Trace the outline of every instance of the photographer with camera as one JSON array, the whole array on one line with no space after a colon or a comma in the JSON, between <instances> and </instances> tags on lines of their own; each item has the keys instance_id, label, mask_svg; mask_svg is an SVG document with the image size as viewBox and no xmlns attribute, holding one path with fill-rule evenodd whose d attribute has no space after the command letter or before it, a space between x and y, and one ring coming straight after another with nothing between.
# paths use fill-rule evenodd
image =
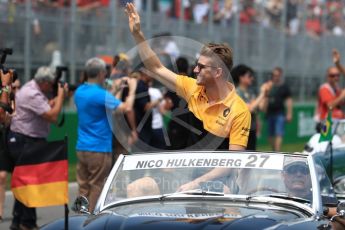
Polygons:
<instances>
[{"instance_id":1,"label":"photographer with camera","mask_svg":"<svg viewBox=\"0 0 345 230\"><path fill-rule=\"evenodd\" d=\"M50 124L57 122L59 114L62 108L65 94L68 88L67 84L59 84L57 90L57 96L49 101L49 95L52 95L54 82L56 78L52 70L48 67L42 66L37 71L33 79L25 84L15 95L15 107L16 113L12 119L9 132L7 138L7 144L10 156L14 163L25 153L24 145L32 147L47 139L50 129ZM15 200L12 223L10 229L37 229L36 220L37 222L36 209L27 207L17 200Z\"/></svg>"},{"instance_id":2,"label":"photographer with camera","mask_svg":"<svg viewBox=\"0 0 345 230\"><path fill-rule=\"evenodd\" d=\"M11 172L11 166L12 164L8 156L6 149L5 140L6 130L9 124L10 120L10 115L7 108L10 108L10 96L12 88L11 86L12 82L13 72L9 70L5 75L1 68L0 73L1 84L0 95L0 222L2 222L3 210L5 198L5 189L6 184L7 172Z\"/></svg>"},{"instance_id":3,"label":"photographer with camera","mask_svg":"<svg viewBox=\"0 0 345 230\"><path fill-rule=\"evenodd\" d=\"M13 89L13 82L18 80L16 80L16 73L14 69L9 69L5 67L6 57L12 54L12 49L7 48L3 49L0 49L0 88L0 150L0 223L2 220L4 203L5 199L5 189L6 183L7 173L11 171L13 167L13 163L10 158L7 150L6 143L6 135L8 127L10 123L14 108Z\"/></svg>"}]
</instances>

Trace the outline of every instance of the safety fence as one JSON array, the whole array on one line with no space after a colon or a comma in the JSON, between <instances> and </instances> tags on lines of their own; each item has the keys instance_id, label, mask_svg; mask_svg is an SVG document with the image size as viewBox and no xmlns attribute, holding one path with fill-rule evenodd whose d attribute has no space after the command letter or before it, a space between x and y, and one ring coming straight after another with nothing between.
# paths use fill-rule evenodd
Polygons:
<instances>
[{"instance_id":1,"label":"safety fence","mask_svg":"<svg viewBox=\"0 0 345 230\"><path fill-rule=\"evenodd\" d=\"M14 49L14 54L8 58L7 66L16 68L22 80L29 80L38 66L51 64L54 51L60 51L56 54L61 55L62 64L69 66L71 82L78 82L81 69L88 58L99 55L113 55L120 52L126 53L134 47L134 42L129 32L127 19L123 9L113 0L108 8L98 8L91 11L83 11L78 8L75 1L67 8L52 8L33 6L30 1L20 4L0 3L0 48L10 47ZM345 57L345 49L344 36L337 36L332 33L323 33L316 37L310 35L306 29L302 29L296 34L287 33L282 25L287 23L284 11L274 26L267 26L264 19L243 24L240 13L235 14L225 23L199 23L168 17L165 13L148 10L141 12L142 27L147 38L168 32L173 36L188 38L202 43L209 42L225 42L231 45L234 50L235 64L244 63L252 67L256 72L258 85L269 78L269 73L273 67L280 66L284 69L286 80L291 87L295 100L302 101L315 100L316 93L319 86L324 80L327 67L332 65L331 50L336 47ZM255 5L255 11L266 11L261 5ZM240 1L235 1L242 10L246 7L240 5ZM211 12L208 20L212 21L214 16ZM177 40L177 45L183 45ZM305 15L310 11L306 10Z\"/></svg>"}]
</instances>

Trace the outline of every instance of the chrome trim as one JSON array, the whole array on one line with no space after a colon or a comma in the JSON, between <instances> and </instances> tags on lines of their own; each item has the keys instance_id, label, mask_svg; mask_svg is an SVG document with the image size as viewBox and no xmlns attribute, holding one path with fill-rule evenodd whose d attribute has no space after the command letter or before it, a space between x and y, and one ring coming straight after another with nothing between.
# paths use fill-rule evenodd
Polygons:
<instances>
[{"instance_id":1,"label":"chrome trim","mask_svg":"<svg viewBox=\"0 0 345 230\"><path fill-rule=\"evenodd\" d=\"M221 201L225 204L227 202L242 203L246 205L255 206L259 204L264 205L273 205L285 210L292 212L292 208L286 208L286 204L296 208L304 211L304 213L308 213L309 217L314 216L314 211L311 206L294 201L287 200L283 198L275 198L262 196L254 197L249 200L247 195L227 194L223 196L191 195L180 194L176 194L176 195L165 197L164 200L161 200L162 195L158 195L142 197L131 198L113 202L103 207L103 210L131 204L136 204L148 202L168 202L175 201L173 202L182 201L188 202L205 201ZM300 211L293 213L300 214ZM278 208L275 209L279 210Z\"/></svg>"}]
</instances>

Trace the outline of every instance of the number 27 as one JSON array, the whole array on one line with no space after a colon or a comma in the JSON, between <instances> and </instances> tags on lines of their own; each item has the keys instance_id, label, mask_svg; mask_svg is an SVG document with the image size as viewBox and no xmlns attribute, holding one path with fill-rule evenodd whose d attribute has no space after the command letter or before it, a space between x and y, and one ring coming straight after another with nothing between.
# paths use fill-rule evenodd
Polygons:
<instances>
[{"instance_id":1,"label":"number 27","mask_svg":"<svg viewBox=\"0 0 345 230\"><path fill-rule=\"evenodd\" d=\"M262 159L258 159L258 156L256 155L250 155L248 158L249 162L244 166L247 167L263 167L265 163L269 158L269 156L265 155L261 155L260 158ZM262 160L261 162L260 164L260 160ZM259 164L259 166L256 165Z\"/></svg>"}]
</instances>

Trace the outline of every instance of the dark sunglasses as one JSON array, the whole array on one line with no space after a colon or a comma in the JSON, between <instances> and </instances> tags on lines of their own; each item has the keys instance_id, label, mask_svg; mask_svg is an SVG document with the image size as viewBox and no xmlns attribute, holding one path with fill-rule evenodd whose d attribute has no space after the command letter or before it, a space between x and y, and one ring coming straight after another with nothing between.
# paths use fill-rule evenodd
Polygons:
<instances>
[{"instance_id":1,"label":"dark sunglasses","mask_svg":"<svg viewBox=\"0 0 345 230\"><path fill-rule=\"evenodd\" d=\"M308 175L309 173L309 171L307 167L298 165L294 165L296 166L291 166L286 169L285 170L286 173L289 174L297 174L297 172L298 172L304 175Z\"/></svg>"},{"instance_id":2,"label":"dark sunglasses","mask_svg":"<svg viewBox=\"0 0 345 230\"><path fill-rule=\"evenodd\" d=\"M340 74L329 74L329 77L333 78L336 77L340 77Z\"/></svg>"},{"instance_id":3,"label":"dark sunglasses","mask_svg":"<svg viewBox=\"0 0 345 230\"><path fill-rule=\"evenodd\" d=\"M218 67L207 65L202 64L198 62L194 65L197 67L198 67L199 71L200 71L205 68L207 67L214 68L218 68Z\"/></svg>"}]
</instances>

